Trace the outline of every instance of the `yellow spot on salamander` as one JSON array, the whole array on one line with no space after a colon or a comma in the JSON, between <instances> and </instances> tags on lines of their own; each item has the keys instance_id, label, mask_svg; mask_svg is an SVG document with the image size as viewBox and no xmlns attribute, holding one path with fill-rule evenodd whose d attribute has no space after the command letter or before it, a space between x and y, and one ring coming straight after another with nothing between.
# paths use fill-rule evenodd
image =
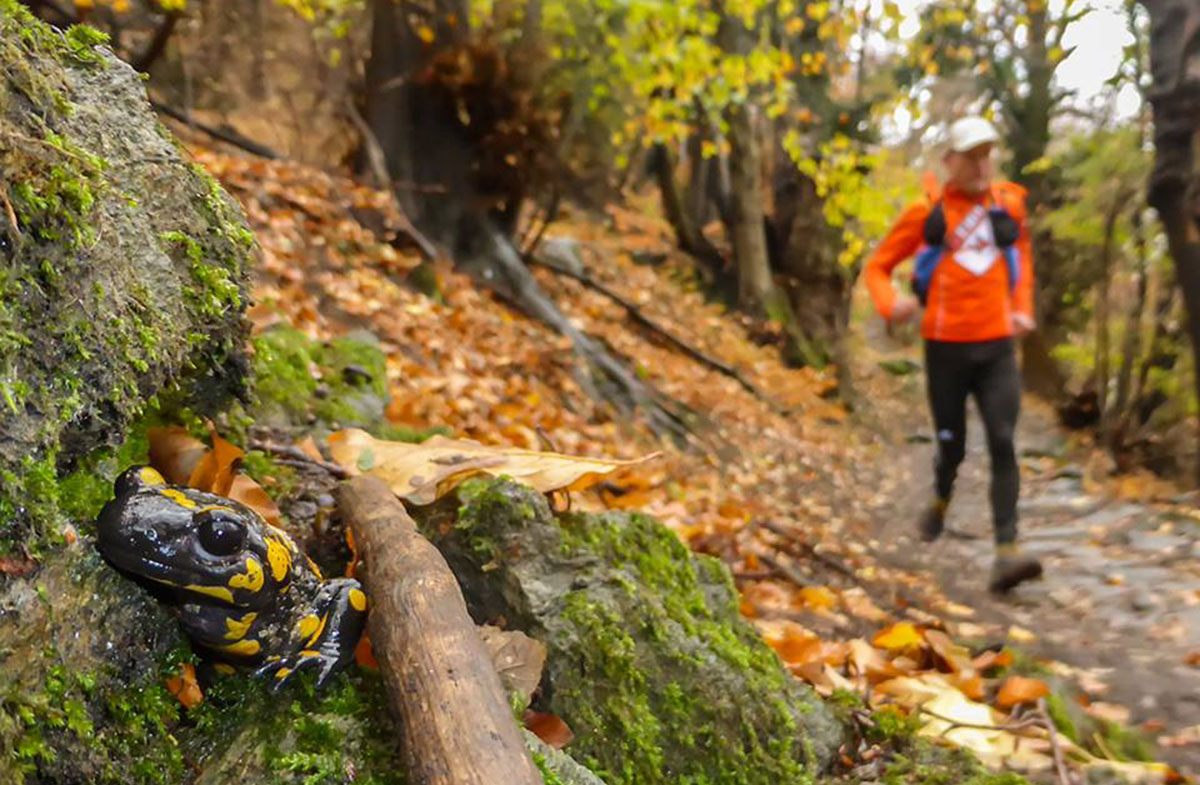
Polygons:
<instances>
[{"instance_id":1,"label":"yellow spot on salamander","mask_svg":"<svg viewBox=\"0 0 1200 785\"><path fill-rule=\"evenodd\" d=\"M162 495L174 501L181 506L190 509L195 509L197 506L195 502L187 497L182 491L171 488L166 488L159 491Z\"/></svg>"},{"instance_id":2,"label":"yellow spot on salamander","mask_svg":"<svg viewBox=\"0 0 1200 785\"><path fill-rule=\"evenodd\" d=\"M277 583L282 582L287 575L291 565L291 555L287 547L274 536L266 536L268 562L271 567L272 576Z\"/></svg>"},{"instance_id":3,"label":"yellow spot on salamander","mask_svg":"<svg viewBox=\"0 0 1200 785\"><path fill-rule=\"evenodd\" d=\"M231 617L227 617L225 621L227 629L225 636L226 640L239 640L244 638L250 626L257 617L257 612L250 612L241 617L241 619L236 620Z\"/></svg>"},{"instance_id":4,"label":"yellow spot on salamander","mask_svg":"<svg viewBox=\"0 0 1200 785\"><path fill-rule=\"evenodd\" d=\"M208 505L198 509L197 512L200 513L212 511L225 511L233 513L235 512L232 508L222 505Z\"/></svg>"},{"instance_id":5,"label":"yellow spot on salamander","mask_svg":"<svg viewBox=\"0 0 1200 785\"><path fill-rule=\"evenodd\" d=\"M149 466L144 466L139 470L138 475L142 482L148 485L165 485L166 482L163 476L156 470Z\"/></svg>"},{"instance_id":6,"label":"yellow spot on salamander","mask_svg":"<svg viewBox=\"0 0 1200 785\"><path fill-rule=\"evenodd\" d=\"M260 644L257 640L249 639L219 647L221 651L232 654L244 656L250 656L256 654L260 651Z\"/></svg>"},{"instance_id":7,"label":"yellow spot on salamander","mask_svg":"<svg viewBox=\"0 0 1200 785\"><path fill-rule=\"evenodd\" d=\"M320 619L314 614L308 614L300 619L297 625L297 630L300 638L305 639L310 638L320 625Z\"/></svg>"},{"instance_id":8,"label":"yellow spot on salamander","mask_svg":"<svg viewBox=\"0 0 1200 785\"><path fill-rule=\"evenodd\" d=\"M232 594L229 589L222 587L218 587L189 584L183 587L184 590L211 596L225 601L231 604L234 602Z\"/></svg>"},{"instance_id":9,"label":"yellow spot on salamander","mask_svg":"<svg viewBox=\"0 0 1200 785\"><path fill-rule=\"evenodd\" d=\"M154 581L183 590L211 596L229 603L234 604L233 596L229 589L222 587L218 587L189 584L181 586L165 579L152 576L145 576Z\"/></svg>"},{"instance_id":10,"label":"yellow spot on salamander","mask_svg":"<svg viewBox=\"0 0 1200 785\"><path fill-rule=\"evenodd\" d=\"M281 680L285 678L291 673L292 669L284 667L278 669L275 674L275 677L277 680Z\"/></svg>"},{"instance_id":11,"label":"yellow spot on salamander","mask_svg":"<svg viewBox=\"0 0 1200 785\"><path fill-rule=\"evenodd\" d=\"M367 606L367 600L365 595L360 589L351 589L349 593L349 601L351 606L356 610L361 612L365 610Z\"/></svg>"},{"instance_id":12,"label":"yellow spot on salamander","mask_svg":"<svg viewBox=\"0 0 1200 785\"><path fill-rule=\"evenodd\" d=\"M307 644L310 647L314 645L323 633L328 620L328 614L321 617L318 627L316 629L308 639Z\"/></svg>"},{"instance_id":13,"label":"yellow spot on salamander","mask_svg":"<svg viewBox=\"0 0 1200 785\"><path fill-rule=\"evenodd\" d=\"M299 652L299 656L308 658L309 657L317 657L321 656L319 652L311 650L303 650Z\"/></svg>"},{"instance_id":14,"label":"yellow spot on salamander","mask_svg":"<svg viewBox=\"0 0 1200 785\"><path fill-rule=\"evenodd\" d=\"M323 580L322 574L319 568L316 564L312 559L306 556L307 563L312 572L314 573L318 580Z\"/></svg>"},{"instance_id":15,"label":"yellow spot on salamander","mask_svg":"<svg viewBox=\"0 0 1200 785\"><path fill-rule=\"evenodd\" d=\"M236 669L232 666L226 663L215 663L214 668L217 672L223 675L231 675L236 673Z\"/></svg>"},{"instance_id":16,"label":"yellow spot on salamander","mask_svg":"<svg viewBox=\"0 0 1200 785\"><path fill-rule=\"evenodd\" d=\"M241 588L253 592L259 591L264 584L264 574L261 563L256 559L248 557L246 561L246 573L234 575L227 583L232 588Z\"/></svg>"}]
</instances>

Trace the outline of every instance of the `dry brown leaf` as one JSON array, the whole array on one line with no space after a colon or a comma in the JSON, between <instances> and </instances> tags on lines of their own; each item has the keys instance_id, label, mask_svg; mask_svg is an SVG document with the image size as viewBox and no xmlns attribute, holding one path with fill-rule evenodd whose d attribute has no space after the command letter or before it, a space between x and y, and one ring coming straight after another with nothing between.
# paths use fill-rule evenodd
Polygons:
<instances>
[{"instance_id":1,"label":"dry brown leaf","mask_svg":"<svg viewBox=\"0 0 1200 785\"><path fill-rule=\"evenodd\" d=\"M573 740L574 734L566 723L558 715L527 710L523 717L525 727L535 734L545 743L555 749L562 749Z\"/></svg>"},{"instance_id":2,"label":"dry brown leaf","mask_svg":"<svg viewBox=\"0 0 1200 785\"><path fill-rule=\"evenodd\" d=\"M247 506L259 514L270 524L277 527L282 526L282 514L278 507L262 487L251 478L246 475L238 473L233 475L231 485L226 496Z\"/></svg>"},{"instance_id":3,"label":"dry brown leaf","mask_svg":"<svg viewBox=\"0 0 1200 785\"><path fill-rule=\"evenodd\" d=\"M438 435L418 444L377 440L358 428L335 432L328 438L333 459L353 474L368 474L383 479L397 495L415 504L430 504L470 475L482 473L508 476L541 492L547 492L567 488L576 490L586 487L601 476L618 468L635 465L656 457L659 453L627 461L579 457L513 448L489 446L466 440L454 440Z\"/></svg>"},{"instance_id":4,"label":"dry brown leaf","mask_svg":"<svg viewBox=\"0 0 1200 785\"><path fill-rule=\"evenodd\" d=\"M243 450L220 436L211 422L207 422L213 447L205 453L193 469L186 483L189 487L229 497L238 462L245 455Z\"/></svg>"},{"instance_id":5,"label":"dry brown leaf","mask_svg":"<svg viewBox=\"0 0 1200 785\"><path fill-rule=\"evenodd\" d=\"M955 672L970 670L972 666L972 662L969 651L964 647L955 643L943 632L936 630L925 630L925 639L936 654L943 660L950 671Z\"/></svg>"},{"instance_id":6,"label":"dry brown leaf","mask_svg":"<svg viewBox=\"0 0 1200 785\"><path fill-rule=\"evenodd\" d=\"M1001 686L995 698L995 705L1007 709L1019 704L1032 703L1050 694L1049 686L1045 682L1038 679L1023 677L1014 675L1007 678Z\"/></svg>"},{"instance_id":7,"label":"dry brown leaf","mask_svg":"<svg viewBox=\"0 0 1200 785\"><path fill-rule=\"evenodd\" d=\"M324 458L311 435L307 435L303 440L296 442L295 446L303 452L304 454L318 462L324 462Z\"/></svg>"},{"instance_id":8,"label":"dry brown leaf","mask_svg":"<svg viewBox=\"0 0 1200 785\"><path fill-rule=\"evenodd\" d=\"M543 644L519 631L508 631L489 625L481 625L479 629L480 635L506 690L520 694L528 701L540 683L547 652Z\"/></svg>"},{"instance_id":9,"label":"dry brown leaf","mask_svg":"<svg viewBox=\"0 0 1200 785\"><path fill-rule=\"evenodd\" d=\"M153 427L147 430L150 463L171 485L186 486L194 470L208 450L207 446L201 441L191 436L187 429L180 426Z\"/></svg>"},{"instance_id":10,"label":"dry brown leaf","mask_svg":"<svg viewBox=\"0 0 1200 785\"><path fill-rule=\"evenodd\" d=\"M1096 701L1084 707L1086 713L1096 718L1121 725L1128 725L1131 713L1129 708L1116 704Z\"/></svg>"},{"instance_id":11,"label":"dry brown leaf","mask_svg":"<svg viewBox=\"0 0 1200 785\"><path fill-rule=\"evenodd\" d=\"M848 642L849 650L848 661L853 664L857 671L873 683L890 679L899 675L900 671L878 650L862 639L855 639Z\"/></svg>"}]
</instances>

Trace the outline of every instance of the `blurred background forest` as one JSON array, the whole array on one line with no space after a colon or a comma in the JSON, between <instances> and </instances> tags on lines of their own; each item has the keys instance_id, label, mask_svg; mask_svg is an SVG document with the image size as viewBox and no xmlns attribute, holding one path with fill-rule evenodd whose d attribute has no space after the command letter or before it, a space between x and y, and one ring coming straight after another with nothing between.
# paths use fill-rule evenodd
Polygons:
<instances>
[{"instance_id":1,"label":"blurred background forest","mask_svg":"<svg viewBox=\"0 0 1200 785\"><path fill-rule=\"evenodd\" d=\"M1005 137L1004 174L1029 189L1034 220L1039 331L1024 344L1026 385L1054 403L1067 426L1091 433L1120 469L1147 469L1179 479L1194 467L1196 400L1182 297L1171 267L1165 234L1144 195L1153 159L1147 15L1133 0L940 0L899 3L888 0L266 0L28 0L34 13L58 25L82 21L106 31L117 54L145 74L158 111L247 150L355 174L394 193L397 207L412 223L396 228L395 243L425 251L432 271L445 256L564 332L607 373L606 394L623 408L646 404L636 378L604 360L605 349L580 337L522 267L542 249L545 228L567 208L599 208L651 193L681 248L694 257L697 277L709 295L741 311L762 342L776 345L791 365L845 366L847 330L870 315L853 297L862 261L906 202L921 195L927 171L937 172L939 131L958 114L982 111L996 122ZM1105 51L1110 69L1081 92L1059 76L1081 50ZM841 374L843 398L854 400L850 380Z\"/></svg>"}]
</instances>

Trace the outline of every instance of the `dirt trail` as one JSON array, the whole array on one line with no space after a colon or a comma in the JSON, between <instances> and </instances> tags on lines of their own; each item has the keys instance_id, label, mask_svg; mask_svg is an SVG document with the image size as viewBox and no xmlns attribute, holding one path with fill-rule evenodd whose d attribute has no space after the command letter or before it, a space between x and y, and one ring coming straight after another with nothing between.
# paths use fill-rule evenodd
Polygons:
<instances>
[{"instance_id":1,"label":"dirt trail","mask_svg":"<svg viewBox=\"0 0 1200 785\"><path fill-rule=\"evenodd\" d=\"M977 610L967 625L959 625L962 637L976 625L989 638L1017 627L1035 636L1023 648L1077 668L1090 669L1107 688L1092 698L1129 707L1131 725L1147 723L1152 735L1171 736L1200 723L1200 669L1185 662L1200 646L1200 521L1179 505L1127 502L1092 487L1078 454L1071 458L1067 439L1043 405L1027 401L1020 421L1018 446L1022 474L1020 539L1024 550L1044 560L1045 579L1021 587L1006 598L994 598L984 590L992 555L991 515L988 500L988 457L982 424L972 404L967 452L947 521L948 535L926 546L915 537L916 520L931 494L933 448L923 394L924 376L919 372L890 380L893 393L875 414L887 424L886 449L893 457L865 470L880 491L870 511L874 553L882 564L930 575L949 600ZM1178 767L1200 772L1200 744L1164 748L1163 756ZM867 374L887 374L877 367Z\"/></svg>"}]
</instances>

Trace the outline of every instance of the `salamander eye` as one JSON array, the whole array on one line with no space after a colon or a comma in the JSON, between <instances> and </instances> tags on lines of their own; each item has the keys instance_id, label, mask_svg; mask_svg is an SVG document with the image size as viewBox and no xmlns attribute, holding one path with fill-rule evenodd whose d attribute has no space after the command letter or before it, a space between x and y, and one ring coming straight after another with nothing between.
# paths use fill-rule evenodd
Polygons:
<instances>
[{"instance_id":1,"label":"salamander eye","mask_svg":"<svg viewBox=\"0 0 1200 785\"><path fill-rule=\"evenodd\" d=\"M226 511L213 510L201 512L197 515L199 543L204 550L215 556L228 556L240 551L246 539L247 529L245 524Z\"/></svg>"}]
</instances>

